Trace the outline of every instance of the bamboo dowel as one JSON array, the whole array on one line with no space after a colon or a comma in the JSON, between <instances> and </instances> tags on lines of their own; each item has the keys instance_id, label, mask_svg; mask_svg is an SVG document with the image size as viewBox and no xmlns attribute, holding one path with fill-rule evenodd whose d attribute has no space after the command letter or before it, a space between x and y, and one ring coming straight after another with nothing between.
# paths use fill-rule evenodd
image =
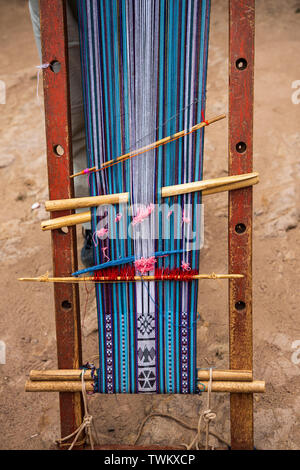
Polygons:
<instances>
[{"instance_id":1,"label":"bamboo dowel","mask_svg":"<svg viewBox=\"0 0 300 470\"><path fill-rule=\"evenodd\" d=\"M189 183L165 187L162 188L161 193L163 198L184 194L201 191L203 195L216 193L233 189L238 189L259 183L259 175L256 171L252 173L216 178ZM114 194L79 198L45 201L45 209L49 212L67 210L72 210L80 208L95 207L102 205L128 203L129 199L129 193L118 193Z\"/></svg>"},{"instance_id":2,"label":"bamboo dowel","mask_svg":"<svg viewBox=\"0 0 300 470\"><path fill-rule=\"evenodd\" d=\"M71 210L81 208L95 207L103 205L110 204L128 203L129 197L129 193L118 193L114 194L108 195L95 196L80 198L67 199L59 200L51 200L45 202L45 209L50 212L57 211L67 210Z\"/></svg>"},{"instance_id":3,"label":"bamboo dowel","mask_svg":"<svg viewBox=\"0 0 300 470\"><path fill-rule=\"evenodd\" d=\"M82 392L82 386L80 381L53 381L55 380L47 381L35 381L27 380L25 386L25 391L28 392ZM86 383L86 391L90 392L94 390L93 383L94 382L88 381Z\"/></svg>"},{"instance_id":4,"label":"bamboo dowel","mask_svg":"<svg viewBox=\"0 0 300 470\"><path fill-rule=\"evenodd\" d=\"M28 380L25 385L25 392L79 392L83 389L80 380L74 381L34 381ZM265 393L265 382L263 381L244 382L232 381L212 381L212 392L244 393ZM204 384L206 392L208 388L209 382L205 381L198 384L199 391L203 389ZM86 381L86 391L93 391L93 382L89 381Z\"/></svg>"},{"instance_id":5,"label":"bamboo dowel","mask_svg":"<svg viewBox=\"0 0 300 470\"><path fill-rule=\"evenodd\" d=\"M31 381L80 381L81 379L82 369L60 369L58 370L31 370L29 376ZM85 381L93 381L91 370L85 370L84 377Z\"/></svg>"},{"instance_id":6,"label":"bamboo dowel","mask_svg":"<svg viewBox=\"0 0 300 470\"><path fill-rule=\"evenodd\" d=\"M82 369L61 369L59 370L31 370L29 376L31 381L80 381L81 377ZM252 371L240 370L213 370L212 375L214 381L245 381L250 382L253 380L253 376ZM198 370L197 376L199 381L209 381L209 370ZM86 370L83 378L87 381L92 381L93 379L91 370Z\"/></svg>"},{"instance_id":7,"label":"bamboo dowel","mask_svg":"<svg viewBox=\"0 0 300 470\"><path fill-rule=\"evenodd\" d=\"M53 200L45 202L45 209L50 212L52 211L69 210L81 208L93 207L103 205L127 203L129 198L129 193L118 193L106 195L78 198L59 200Z\"/></svg>"},{"instance_id":8,"label":"bamboo dowel","mask_svg":"<svg viewBox=\"0 0 300 470\"><path fill-rule=\"evenodd\" d=\"M20 278L17 280L24 282L38 282L61 283L71 283L75 284L84 282L101 283L125 282L158 281L156 282L165 281L176 280L180 281L199 280L210 279L214 280L221 279L240 279L244 277L242 274L217 274L213 273L211 274L200 274L182 278L175 276L135 276L132 278L118 276L114 279L108 278L104 276L97 277L97 280L93 277L48 277L47 275L43 275L38 277L28 278Z\"/></svg>"},{"instance_id":9,"label":"bamboo dowel","mask_svg":"<svg viewBox=\"0 0 300 470\"><path fill-rule=\"evenodd\" d=\"M237 393L265 393L265 381L254 381L250 382L244 381L245 382L239 381L212 381L212 392ZM203 381L197 385L200 391L203 389L203 384L205 387L205 391L207 391L209 383L208 381Z\"/></svg>"},{"instance_id":10,"label":"bamboo dowel","mask_svg":"<svg viewBox=\"0 0 300 470\"><path fill-rule=\"evenodd\" d=\"M252 173L223 177L189 183L181 184L167 187L163 187L161 193L163 198L189 193L195 192L202 191L202 195L212 194L218 192L227 191L230 185L230 189L238 189L249 186L249 185L253 185L259 182L259 175L256 171Z\"/></svg>"},{"instance_id":11,"label":"bamboo dowel","mask_svg":"<svg viewBox=\"0 0 300 470\"><path fill-rule=\"evenodd\" d=\"M202 122L195 125L189 129L180 131L170 136L161 139L148 145L143 147L127 153L120 156L115 159L113 159L102 164L101 168L103 169L115 164L144 153L150 150L166 144L185 136L194 132L208 125L226 118L226 114L223 114L206 121L202 121Z\"/></svg>"},{"instance_id":12,"label":"bamboo dowel","mask_svg":"<svg viewBox=\"0 0 300 470\"><path fill-rule=\"evenodd\" d=\"M87 212L82 212L77 214L73 214L68 216L60 217L43 221L41 223L41 227L43 231L59 229L61 228L74 226L75 225L83 224L91 221L91 212L89 211Z\"/></svg>"},{"instance_id":13,"label":"bamboo dowel","mask_svg":"<svg viewBox=\"0 0 300 470\"><path fill-rule=\"evenodd\" d=\"M213 381L246 381L251 382L253 379L253 375L252 371L242 370L213 370L212 375ZM210 376L209 370L198 370L197 376L199 381L208 381Z\"/></svg>"}]
</instances>

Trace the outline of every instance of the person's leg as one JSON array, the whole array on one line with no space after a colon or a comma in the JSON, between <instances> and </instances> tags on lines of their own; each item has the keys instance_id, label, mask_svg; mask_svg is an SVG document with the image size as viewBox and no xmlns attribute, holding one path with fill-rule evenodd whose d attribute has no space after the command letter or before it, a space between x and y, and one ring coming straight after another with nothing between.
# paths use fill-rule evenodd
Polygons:
<instances>
[{"instance_id":1,"label":"person's leg","mask_svg":"<svg viewBox=\"0 0 300 470\"><path fill-rule=\"evenodd\" d=\"M86 154L86 150L85 129L83 103L81 73L80 52L79 35L76 14L76 2L70 1L71 9L68 1L67 7L68 42L69 62L70 97L71 105L72 141L74 172L78 172L87 167ZM41 52L40 19L39 4L39 0L29 0L29 9L35 38L40 57L42 61ZM85 244L82 253L82 261L86 264L92 265L92 246L91 227L89 223L85 223L83 229L85 240ZM84 197L89 195L89 190L87 178L83 175L74 179L75 191L75 197ZM81 212L86 209L80 209L75 212Z\"/></svg>"},{"instance_id":2,"label":"person's leg","mask_svg":"<svg viewBox=\"0 0 300 470\"><path fill-rule=\"evenodd\" d=\"M68 44L69 60L69 70L70 90L71 110L72 132L73 166L74 172L78 172L87 167L86 150L85 127L84 117L83 100L81 73L80 49L76 0L68 0L67 5ZM91 266L94 264L92 244L93 245L91 223L85 223L83 227L84 244L81 253L81 260L87 266ZM84 197L89 195L88 181L86 176L78 176L74 181L76 197ZM87 209L79 209L75 212L82 212Z\"/></svg>"},{"instance_id":3,"label":"person's leg","mask_svg":"<svg viewBox=\"0 0 300 470\"><path fill-rule=\"evenodd\" d=\"M68 42L69 62L70 97L71 101L72 138L73 158L74 172L78 172L87 167L86 150L85 128L83 102L81 72L80 49L79 36L77 18L68 1L67 6ZM82 176L75 178L75 189L76 197L84 197L89 195L89 190L87 178ZM70 2L73 6L74 2Z\"/></svg>"},{"instance_id":4,"label":"person's leg","mask_svg":"<svg viewBox=\"0 0 300 470\"><path fill-rule=\"evenodd\" d=\"M42 60L41 47L40 26L40 21L39 4L39 0L29 0L29 8L32 24L34 35L40 58L40 60Z\"/></svg>"},{"instance_id":5,"label":"person's leg","mask_svg":"<svg viewBox=\"0 0 300 470\"><path fill-rule=\"evenodd\" d=\"M78 172L86 167L86 155L85 132L81 76L80 53L78 26L76 18L72 9L67 5L68 40L69 60L70 99L71 104L72 138L74 172ZM40 57L41 60L40 18L39 13L39 0L29 0L29 7L34 34ZM87 180L84 176L75 179L75 191L76 197L83 197L89 195L89 190Z\"/></svg>"}]
</instances>

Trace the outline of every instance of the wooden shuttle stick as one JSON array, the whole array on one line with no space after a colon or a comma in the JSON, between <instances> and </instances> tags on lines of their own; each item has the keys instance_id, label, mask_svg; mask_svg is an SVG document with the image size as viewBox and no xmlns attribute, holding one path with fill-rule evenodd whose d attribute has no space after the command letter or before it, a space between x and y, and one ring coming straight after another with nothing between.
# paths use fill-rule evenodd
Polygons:
<instances>
[{"instance_id":1,"label":"wooden shuttle stick","mask_svg":"<svg viewBox=\"0 0 300 470\"><path fill-rule=\"evenodd\" d=\"M59 370L31 370L29 376L31 381L80 381L81 379L82 369L61 369ZM213 370L212 375L213 381L242 381L250 382L253 380L253 376L252 371L242 370ZM203 381L209 381L209 370L198 370L197 375L198 380ZM87 381L93 381L92 373L91 370L86 370L83 378Z\"/></svg>"},{"instance_id":2,"label":"wooden shuttle stick","mask_svg":"<svg viewBox=\"0 0 300 470\"><path fill-rule=\"evenodd\" d=\"M164 280L168 281L172 280L176 281L177 279L176 275L156 276L135 276L132 278L119 276L114 279L108 277L102 276L97 276L97 280L93 277L48 277L46 274L41 276L32 278L20 278L17 280L24 282L37 282L60 283L70 283L74 284L79 283L85 283L89 282L96 283L107 283L124 282L155 281L159 282ZM178 276L178 281L200 280L207 279L240 279L244 277L243 275L239 274L217 274L213 273L211 274L202 274L187 276L182 277Z\"/></svg>"},{"instance_id":3,"label":"wooden shuttle stick","mask_svg":"<svg viewBox=\"0 0 300 470\"><path fill-rule=\"evenodd\" d=\"M163 145L165 145L173 141L177 140L194 132L200 129L213 123L221 120L227 117L223 114L213 118L209 120L200 122L187 130L183 130L172 135L159 140L139 149L130 152L120 156L107 162L103 163L100 170L111 166L133 157L138 156L153 149L155 149Z\"/></svg>"},{"instance_id":4,"label":"wooden shuttle stick","mask_svg":"<svg viewBox=\"0 0 300 470\"><path fill-rule=\"evenodd\" d=\"M172 135L159 140L141 148L134 150L102 164L101 168L97 169L96 167L88 168L72 175L69 177L73 178L77 176L88 174L99 171L112 166L130 158L143 154L151 150L179 139L192 133L204 127L221 120L227 117L224 113L211 119L203 121L195 125L189 129L178 132Z\"/></svg>"},{"instance_id":5,"label":"wooden shuttle stick","mask_svg":"<svg viewBox=\"0 0 300 470\"><path fill-rule=\"evenodd\" d=\"M69 380L63 381L52 380L46 381L28 380L25 385L25 392L82 392L81 380L76 380L75 381ZM243 382L241 381L212 381L212 392L245 393L265 393L265 381L259 381ZM205 381L198 384L198 387L200 391L207 391L209 382ZM85 384L87 392L92 392L94 389L92 381L87 380ZM203 390L203 386L206 388Z\"/></svg>"},{"instance_id":6,"label":"wooden shuttle stick","mask_svg":"<svg viewBox=\"0 0 300 470\"><path fill-rule=\"evenodd\" d=\"M161 193L163 198L184 194L201 191L203 195L215 193L219 191L227 191L229 186L233 189L238 189L253 185L259 182L259 175L256 171L252 173L216 178L171 186L163 187ZM69 210L81 208L94 207L102 205L128 203L129 199L129 193L118 193L114 194L79 198L46 201L45 206L46 210L51 212L52 211Z\"/></svg>"}]
</instances>

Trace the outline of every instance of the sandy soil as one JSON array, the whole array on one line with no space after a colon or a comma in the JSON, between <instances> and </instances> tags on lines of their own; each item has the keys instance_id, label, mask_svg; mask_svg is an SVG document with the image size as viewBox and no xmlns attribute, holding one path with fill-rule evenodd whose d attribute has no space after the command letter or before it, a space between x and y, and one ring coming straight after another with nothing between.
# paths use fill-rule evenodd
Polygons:
<instances>
[{"instance_id":1,"label":"sandy soil","mask_svg":"<svg viewBox=\"0 0 300 470\"><path fill-rule=\"evenodd\" d=\"M25 0L0 1L0 79L6 83L6 104L0 104L0 310L0 338L6 345L6 364L0 366L0 449L47 449L59 435L58 399L57 394L24 394L24 383L30 368L56 368L56 351L52 287L44 285L21 285L15 280L22 275L35 276L51 270L50 236L39 229L40 220L47 218L42 204L47 198L47 179L43 112L36 98L36 66L39 62ZM254 154L255 169L260 172L261 182L254 190L254 355L255 377L267 381L267 394L255 397L255 444L258 449L300 449L299 364L292 362L293 342L300 339L299 308L299 208L300 106L292 103L292 82L299 80L300 4L294 1L264 0L257 3ZM98 430L109 436L110 443L133 443L140 422L151 410L169 413L195 424L197 415L205 404L202 397L116 396L92 396L90 403ZM203 281L200 286L199 309L203 318L198 327L199 366L228 368L227 282ZM208 116L227 110L227 33L227 1L213 0L208 85ZM227 199L225 194L205 199L205 246L202 251L201 272L227 272ZM227 173L227 122L221 122L206 131L205 177L221 176ZM140 443L179 444L193 436L177 425L156 418L145 427ZM97 330L93 296L90 296L83 327L84 361L91 360L97 355ZM227 395L214 395L213 404L218 416L213 428L229 441L229 401ZM86 294L84 288L81 293L82 308L85 309ZM30 208L37 201L42 206L35 211Z\"/></svg>"}]
</instances>

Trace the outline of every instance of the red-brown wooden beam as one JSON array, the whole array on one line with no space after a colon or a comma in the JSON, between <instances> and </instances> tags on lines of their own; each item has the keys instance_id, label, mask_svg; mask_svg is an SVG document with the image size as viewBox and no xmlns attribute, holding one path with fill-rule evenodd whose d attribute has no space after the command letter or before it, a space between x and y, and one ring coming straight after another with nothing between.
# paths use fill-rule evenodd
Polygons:
<instances>
[{"instance_id":1,"label":"red-brown wooden beam","mask_svg":"<svg viewBox=\"0 0 300 470\"><path fill-rule=\"evenodd\" d=\"M255 20L255 0L229 0L229 152L229 175L253 172L253 97L254 75L254 42ZM230 368L252 370L253 365L252 312L252 187L244 189L229 192L229 273L241 273L246 276L242 279L229 281L229 326L230 348ZM253 449L254 445L253 436L253 394L231 394L230 400L231 442L232 449Z\"/></svg>"},{"instance_id":2,"label":"red-brown wooden beam","mask_svg":"<svg viewBox=\"0 0 300 470\"><path fill-rule=\"evenodd\" d=\"M71 135L70 96L69 87L66 6L66 2L62 0L40 0L41 37L42 47L42 60L44 64L49 63L53 65L43 70L45 114L46 125L49 196L51 200L74 197L73 183L68 175L73 174ZM78 286L65 284L54 284L58 366L62 369L76 369L82 365L81 348L81 336ZM57 230L52 231L53 276L68 276L77 269L77 258L76 227L71 227L67 233ZM82 420L82 406L80 393L60 393L61 437L71 434L79 426ZM66 211L63 215L70 215L72 211ZM51 214L51 217L56 217L61 214Z\"/></svg>"}]
</instances>

